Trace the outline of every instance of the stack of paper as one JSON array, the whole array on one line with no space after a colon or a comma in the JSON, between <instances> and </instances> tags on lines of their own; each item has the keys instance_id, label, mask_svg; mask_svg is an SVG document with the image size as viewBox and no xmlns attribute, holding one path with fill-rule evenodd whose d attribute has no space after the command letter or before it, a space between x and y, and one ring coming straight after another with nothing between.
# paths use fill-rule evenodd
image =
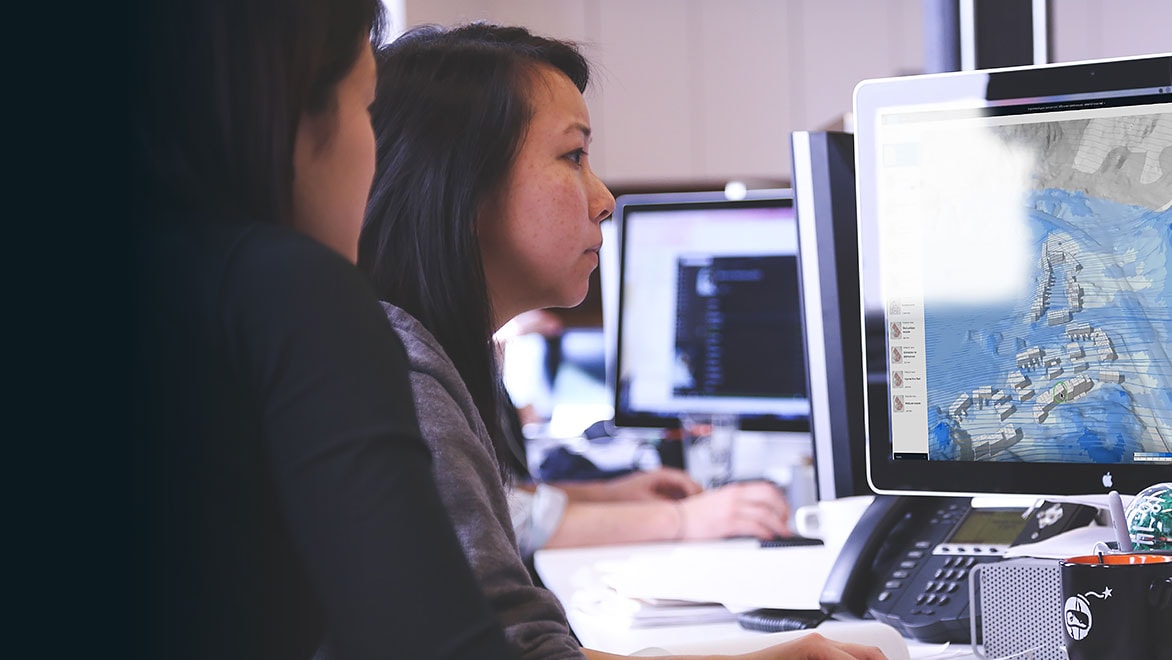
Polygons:
<instances>
[{"instance_id":1,"label":"stack of paper","mask_svg":"<svg viewBox=\"0 0 1172 660\"><path fill-rule=\"evenodd\" d=\"M736 614L722 605L715 603L698 603L689 601L649 600L627 597L609 589L596 589L576 592L570 607L588 615L607 618L627 627L645 627L665 625L691 625L709 623L731 622L736 620Z\"/></svg>"},{"instance_id":2,"label":"stack of paper","mask_svg":"<svg viewBox=\"0 0 1172 660\"><path fill-rule=\"evenodd\" d=\"M622 561L602 562L594 566L604 582L621 596L642 602L679 601L694 603L719 603L732 612L761 608L819 610L819 597L834 560L832 553L819 546L770 548L733 548L690 547L685 545L665 555L633 556Z\"/></svg>"}]
</instances>

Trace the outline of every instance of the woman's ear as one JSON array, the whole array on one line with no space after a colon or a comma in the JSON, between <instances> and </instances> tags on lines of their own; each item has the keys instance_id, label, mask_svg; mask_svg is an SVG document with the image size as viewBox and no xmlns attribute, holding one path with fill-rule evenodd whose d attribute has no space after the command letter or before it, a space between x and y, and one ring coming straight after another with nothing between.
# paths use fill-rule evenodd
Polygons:
<instances>
[{"instance_id":1,"label":"woman's ear","mask_svg":"<svg viewBox=\"0 0 1172 660\"><path fill-rule=\"evenodd\" d=\"M474 231L479 239L481 235L481 228L484 223L490 223L501 217L502 202L500 193L496 191L490 191L477 203L473 226Z\"/></svg>"}]
</instances>

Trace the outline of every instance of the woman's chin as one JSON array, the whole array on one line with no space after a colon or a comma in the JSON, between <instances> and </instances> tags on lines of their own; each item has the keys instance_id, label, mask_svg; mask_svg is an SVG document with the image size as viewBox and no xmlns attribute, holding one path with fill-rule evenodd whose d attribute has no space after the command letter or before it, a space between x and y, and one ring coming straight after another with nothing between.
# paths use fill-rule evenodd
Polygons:
<instances>
[{"instance_id":1,"label":"woman's chin","mask_svg":"<svg viewBox=\"0 0 1172 660\"><path fill-rule=\"evenodd\" d=\"M575 294L561 297L558 302L555 302L544 306L543 308L572 308L577 306L585 300L587 292L583 292Z\"/></svg>"}]
</instances>

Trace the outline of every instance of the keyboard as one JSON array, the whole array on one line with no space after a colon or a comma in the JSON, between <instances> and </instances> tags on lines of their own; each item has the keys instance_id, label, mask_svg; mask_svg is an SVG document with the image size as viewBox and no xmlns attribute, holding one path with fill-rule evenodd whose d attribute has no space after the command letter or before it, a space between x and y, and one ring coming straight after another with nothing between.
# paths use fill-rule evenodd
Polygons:
<instances>
[{"instance_id":1,"label":"keyboard","mask_svg":"<svg viewBox=\"0 0 1172 660\"><path fill-rule=\"evenodd\" d=\"M796 536L790 537L775 537L771 539L760 541L760 546L764 548L808 546L824 545L820 539Z\"/></svg>"}]
</instances>

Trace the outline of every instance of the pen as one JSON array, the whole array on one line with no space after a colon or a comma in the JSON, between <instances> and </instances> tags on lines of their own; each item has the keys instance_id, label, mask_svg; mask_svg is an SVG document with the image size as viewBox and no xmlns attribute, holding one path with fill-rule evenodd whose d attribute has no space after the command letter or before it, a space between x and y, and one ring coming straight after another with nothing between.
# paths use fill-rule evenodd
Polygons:
<instances>
[{"instance_id":1,"label":"pen","mask_svg":"<svg viewBox=\"0 0 1172 660\"><path fill-rule=\"evenodd\" d=\"M1132 552L1134 547L1130 538L1121 497L1117 490L1113 490L1108 493L1108 502L1112 524L1114 529L1118 548L1120 552Z\"/></svg>"}]
</instances>

